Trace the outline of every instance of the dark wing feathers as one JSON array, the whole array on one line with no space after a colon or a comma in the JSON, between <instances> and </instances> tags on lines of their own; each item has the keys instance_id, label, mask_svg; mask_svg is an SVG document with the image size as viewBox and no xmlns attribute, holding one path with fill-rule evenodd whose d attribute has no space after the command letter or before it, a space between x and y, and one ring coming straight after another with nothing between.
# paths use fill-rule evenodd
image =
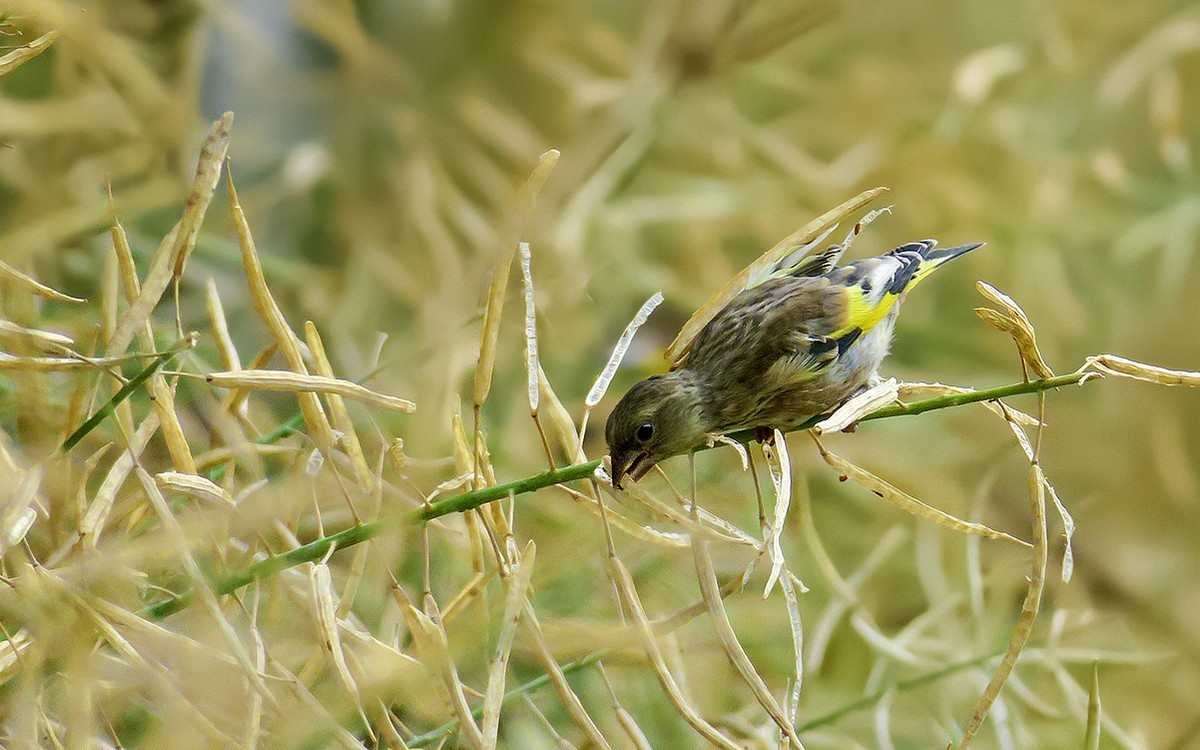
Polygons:
<instances>
[{"instance_id":1,"label":"dark wing feathers","mask_svg":"<svg viewBox=\"0 0 1200 750\"><path fill-rule=\"evenodd\" d=\"M814 277L823 276L834 268L843 251L842 245L833 245L826 250L804 259L803 263L796 266L793 270L789 271L787 275L795 277Z\"/></svg>"},{"instance_id":2,"label":"dark wing feathers","mask_svg":"<svg viewBox=\"0 0 1200 750\"><path fill-rule=\"evenodd\" d=\"M818 371L826 367L843 355L849 348L863 333L862 329L857 327L844 334L839 335L835 338L827 336L807 336L805 342L806 350L801 352L797 346L796 354L803 354L806 369L813 371Z\"/></svg>"}]
</instances>

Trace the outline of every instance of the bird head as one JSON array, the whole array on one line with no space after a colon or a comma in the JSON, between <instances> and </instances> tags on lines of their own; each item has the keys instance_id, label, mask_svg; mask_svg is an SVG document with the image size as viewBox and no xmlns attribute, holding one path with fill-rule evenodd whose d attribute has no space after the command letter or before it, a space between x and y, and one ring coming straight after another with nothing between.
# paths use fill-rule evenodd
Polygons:
<instances>
[{"instance_id":1,"label":"bird head","mask_svg":"<svg viewBox=\"0 0 1200 750\"><path fill-rule=\"evenodd\" d=\"M609 416L606 427L606 437L611 459L613 484L620 490L622 478L627 475L636 482L658 462L668 457L686 452L703 442L707 434L704 423L700 384L696 382L688 370L680 370L668 374L651 377L636 384L622 398Z\"/></svg>"}]
</instances>

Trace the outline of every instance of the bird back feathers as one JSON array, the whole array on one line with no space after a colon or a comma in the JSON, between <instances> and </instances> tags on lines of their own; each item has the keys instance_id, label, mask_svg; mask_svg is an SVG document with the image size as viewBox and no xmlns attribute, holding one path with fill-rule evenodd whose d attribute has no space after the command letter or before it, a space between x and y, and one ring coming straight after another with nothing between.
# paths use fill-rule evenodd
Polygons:
<instances>
[{"instance_id":1,"label":"bird back feathers","mask_svg":"<svg viewBox=\"0 0 1200 750\"><path fill-rule=\"evenodd\" d=\"M729 281L689 319L665 353L672 371L684 367L697 336L715 317L739 295L772 279L828 276L845 296L846 323L829 337L844 340L853 330L868 331L884 319L899 298L943 264L980 246L976 244L937 250L935 239L908 243L880 256L864 259L836 268L838 260L862 227L886 209L871 212L862 219L844 241L814 254L813 249L822 243L842 220L864 207L888 189L880 187L862 193L814 220L766 252Z\"/></svg>"}]
</instances>

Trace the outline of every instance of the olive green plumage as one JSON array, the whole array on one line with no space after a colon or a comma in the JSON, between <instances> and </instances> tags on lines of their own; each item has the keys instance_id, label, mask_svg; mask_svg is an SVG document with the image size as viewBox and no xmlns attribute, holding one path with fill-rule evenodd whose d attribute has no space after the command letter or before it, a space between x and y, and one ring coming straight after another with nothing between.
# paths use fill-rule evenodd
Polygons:
<instances>
[{"instance_id":1,"label":"olive green plumage","mask_svg":"<svg viewBox=\"0 0 1200 750\"><path fill-rule=\"evenodd\" d=\"M626 475L637 480L658 461L690 450L717 435L748 428L785 428L829 411L868 385L889 350L895 318L905 294L940 265L978 247L980 243L935 251L936 241L928 240L903 245L883 255L834 267L842 249L839 245L790 267L781 267L766 280L738 294L698 333L682 365L671 372L643 380L632 387L614 408L605 427L615 485Z\"/></svg>"}]
</instances>

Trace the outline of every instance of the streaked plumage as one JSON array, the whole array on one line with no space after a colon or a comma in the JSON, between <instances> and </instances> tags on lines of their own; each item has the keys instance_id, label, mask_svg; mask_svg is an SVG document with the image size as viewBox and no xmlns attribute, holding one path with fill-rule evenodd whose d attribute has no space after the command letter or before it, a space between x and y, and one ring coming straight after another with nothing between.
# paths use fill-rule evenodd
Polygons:
<instances>
[{"instance_id":1,"label":"streaked plumage","mask_svg":"<svg viewBox=\"0 0 1200 750\"><path fill-rule=\"evenodd\" d=\"M889 350L895 320L905 294L942 264L980 246L973 244L937 251L934 239L906 244L880 256L835 266L847 242L811 256L805 247L785 258L759 282L739 293L701 328L671 372L639 382L622 398L610 416L605 430L616 484L626 473L636 480L660 460L684 452L703 442L708 436L757 427L784 428L829 411L867 385Z\"/></svg>"}]
</instances>

